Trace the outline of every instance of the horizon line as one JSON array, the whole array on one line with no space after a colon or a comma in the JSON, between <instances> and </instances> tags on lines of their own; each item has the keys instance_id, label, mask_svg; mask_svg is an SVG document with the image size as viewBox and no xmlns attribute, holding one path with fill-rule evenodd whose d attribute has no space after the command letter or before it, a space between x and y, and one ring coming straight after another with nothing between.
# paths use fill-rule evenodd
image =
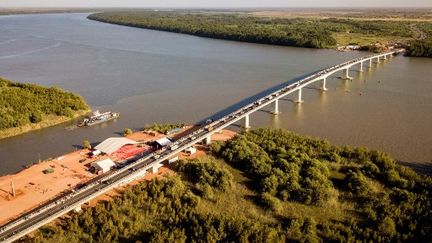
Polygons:
<instances>
[{"instance_id":1,"label":"horizon line","mask_svg":"<svg viewBox=\"0 0 432 243\"><path fill-rule=\"evenodd\" d=\"M350 6L325 6L321 7L317 6L298 6L294 7L282 6L231 6L233 7L225 6L208 6L204 7L196 6L171 6L173 7L165 6L48 6L42 7L20 6L14 6L2 7L0 4L0 13L2 10L15 9L13 10L20 9L198 9L202 10L209 9L220 9L227 10L234 9L238 10L245 9L256 9L279 10L302 9L316 9L337 10L341 10L362 9L366 10L379 8L381 10L391 10L406 9L415 10L420 9L424 10L427 9L432 10L432 6L419 6L415 7L409 6L398 6L394 7L378 6L358 6L354 7Z\"/></svg>"}]
</instances>

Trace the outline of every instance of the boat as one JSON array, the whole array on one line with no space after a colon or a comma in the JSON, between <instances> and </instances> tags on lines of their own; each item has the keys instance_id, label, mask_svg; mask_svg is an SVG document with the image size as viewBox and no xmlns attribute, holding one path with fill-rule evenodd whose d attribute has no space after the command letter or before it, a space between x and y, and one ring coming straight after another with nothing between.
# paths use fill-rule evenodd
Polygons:
<instances>
[{"instance_id":1,"label":"boat","mask_svg":"<svg viewBox=\"0 0 432 243\"><path fill-rule=\"evenodd\" d=\"M83 127L90 126L113 120L119 117L120 114L118 113L108 111L108 112L101 113L97 110L94 112L93 112L91 116L85 118L85 119L76 125L79 127Z\"/></svg>"}]
</instances>

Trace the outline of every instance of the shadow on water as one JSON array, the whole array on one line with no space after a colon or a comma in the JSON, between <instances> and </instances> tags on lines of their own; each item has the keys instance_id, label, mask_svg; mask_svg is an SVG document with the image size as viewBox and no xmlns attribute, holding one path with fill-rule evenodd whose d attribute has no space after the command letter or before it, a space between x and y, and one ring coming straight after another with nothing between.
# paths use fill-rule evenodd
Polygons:
<instances>
[{"instance_id":1,"label":"shadow on water","mask_svg":"<svg viewBox=\"0 0 432 243\"><path fill-rule=\"evenodd\" d=\"M123 131L118 131L114 132L114 134L119 136L123 136Z\"/></svg>"},{"instance_id":2,"label":"shadow on water","mask_svg":"<svg viewBox=\"0 0 432 243\"><path fill-rule=\"evenodd\" d=\"M408 167L412 169L418 173L421 174L432 176L432 161L428 162L413 162L401 161L397 161L397 163Z\"/></svg>"},{"instance_id":3,"label":"shadow on water","mask_svg":"<svg viewBox=\"0 0 432 243\"><path fill-rule=\"evenodd\" d=\"M71 146L75 149L83 149L83 146L82 145L74 144Z\"/></svg>"},{"instance_id":4,"label":"shadow on water","mask_svg":"<svg viewBox=\"0 0 432 243\"><path fill-rule=\"evenodd\" d=\"M261 110L257 110L257 112L267 113L268 114L272 114L272 111L271 110L263 109L259 109Z\"/></svg>"},{"instance_id":5,"label":"shadow on water","mask_svg":"<svg viewBox=\"0 0 432 243\"><path fill-rule=\"evenodd\" d=\"M214 114L199 121L198 122L197 124L202 124L209 119L217 120L242 107L268 95L276 91L281 89L286 86L294 83L306 77L319 71L320 70L312 72L311 72L295 78L267 89L249 97L244 99L239 102L221 110L220 110Z\"/></svg>"},{"instance_id":6,"label":"shadow on water","mask_svg":"<svg viewBox=\"0 0 432 243\"><path fill-rule=\"evenodd\" d=\"M280 98L281 101L286 101L290 102L295 103L295 100L291 98Z\"/></svg>"}]
</instances>

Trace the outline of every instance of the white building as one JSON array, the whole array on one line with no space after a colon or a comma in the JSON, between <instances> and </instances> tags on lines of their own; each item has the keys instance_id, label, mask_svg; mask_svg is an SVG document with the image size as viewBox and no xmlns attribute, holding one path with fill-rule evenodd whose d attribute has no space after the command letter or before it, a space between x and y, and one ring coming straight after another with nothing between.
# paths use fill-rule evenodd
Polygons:
<instances>
[{"instance_id":1,"label":"white building","mask_svg":"<svg viewBox=\"0 0 432 243\"><path fill-rule=\"evenodd\" d=\"M101 151L96 149L97 150L93 150L91 153L91 156L94 157L100 155L102 152Z\"/></svg>"},{"instance_id":2,"label":"white building","mask_svg":"<svg viewBox=\"0 0 432 243\"><path fill-rule=\"evenodd\" d=\"M109 155L113 153L118 150L125 145L130 144L137 144L137 142L133 140L127 138L121 137L112 137L105 140L99 144L95 147L95 150L98 150L104 153Z\"/></svg>"},{"instance_id":3,"label":"white building","mask_svg":"<svg viewBox=\"0 0 432 243\"><path fill-rule=\"evenodd\" d=\"M116 165L110 158L94 162L90 165L94 168L95 168L96 173L102 172L100 173L105 173L111 170Z\"/></svg>"},{"instance_id":4,"label":"white building","mask_svg":"<svg viewBox=\"0 0 432 243\"><path fill-rule=\"evenodd\" d=\"M160 148L165 147L171 144L172 142L172 141L165 137L162 138L155 141L157 149L158 148Z\"/></svg>"}]
</instances>

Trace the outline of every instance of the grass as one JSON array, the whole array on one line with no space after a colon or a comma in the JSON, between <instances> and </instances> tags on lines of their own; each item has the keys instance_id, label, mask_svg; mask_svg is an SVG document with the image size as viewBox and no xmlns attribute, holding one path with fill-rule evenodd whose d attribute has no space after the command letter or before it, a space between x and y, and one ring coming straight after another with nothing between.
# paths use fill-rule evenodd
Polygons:
<instances>
[{"instance_id":1,"label":"grass","mask_svg":"<svg viewBox=\"0 0 432 243\"><path fill-rule=\"evenodd\" d=\"M245 176L242 171L234 168L222 160L219 160L221 165L228 169L232 173L234 182L232 188L227 192L215 192L213 200L202 200L196 211L202 214L219 215L223 214L235 217L238 216L244 216L248 218L262 222L271 223L276 223L281 218L303 218L308 217L314 219L317 223L331 221L341 221L355 217L355 204L348 200L342 200L343 197L338 190L334 189L329 200L323 206L312 206L294 202L281 202L282 206L280 210L265 210L253 200L257 197L257 193L250 189L249 186L252 180Z\"/></svg>"},{"instance_id":2,"label":"grass","mask_svg":"<svg viewBox=\"0 0 432 243\"><path fill-rule=\"evenodd\" d=\"M253 199L257 194L246 186L250 181L250 179L244 176L242 172L232 167L222 160L218 161L234 175L232 188L227 192L216 191L212 200L203 200L196 209L198 213L217 215L223 214L233 216L243 216L260 221L261 222L273 223L277 222L272 212L264 210L255 203Z\"/></svg>"},{"instance_id":3,"label":"grass","mask_svg":"<svg viewBox=\"0 0 432 243\"><path fill-rule=\"evenodd\" d=\"M432 11L429 9L373 9L375 10L367 9L358 9L308 9L286 10L266 10L247 12L249 15L262 17L283 18L301 18L324 19L330 18L345 19L347 18L363 20L375 20L398 21L432 21Z\"/></svg>"},{"instance_id":4,"label":"grass","mask_svg":"<svg viewBox=\"0 0 432 243\"><path fill-rule=\"evenodd\" d=\"M409 40L410 38L403 37L387 36L368 35L360 33L349 33L337 32L332 34L333 38L335 38L339 46L340 45L347 45L351 43L355 43L361 46L364 46L372 44L379 42L380 43L385 43L390 41L405 42Z\"/></svg>"}]
</instances>

